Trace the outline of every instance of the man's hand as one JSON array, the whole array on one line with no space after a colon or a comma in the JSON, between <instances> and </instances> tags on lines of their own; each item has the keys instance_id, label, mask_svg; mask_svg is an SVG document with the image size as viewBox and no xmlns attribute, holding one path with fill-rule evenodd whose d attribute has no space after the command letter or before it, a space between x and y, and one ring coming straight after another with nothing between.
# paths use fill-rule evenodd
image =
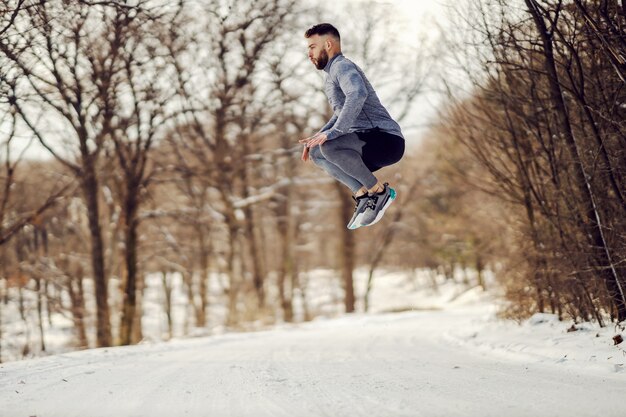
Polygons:
<instances>
[{"instance_id":1,"label":"man's hand","mask_svg":"<svg viewBox=\"0 0 626 417\"><path fill-rule=\"evenodd\" d=\"M305 162L309 159L309 148L305 146L303 149L302 155L301 158L302 161Z\"/></svg>"},{"instance_id":2,"label":"man's hand","mask_svg":"<svg viewBox=\"0 0 626 417\"><path fill-rule=\"evenodd\" d=\"M316 146L320 145L326 141L328 136L324 133L320 132L308 138L302 139L299 142L305 145L306 148L312 148Z\"/></svg>"}]
</instances>

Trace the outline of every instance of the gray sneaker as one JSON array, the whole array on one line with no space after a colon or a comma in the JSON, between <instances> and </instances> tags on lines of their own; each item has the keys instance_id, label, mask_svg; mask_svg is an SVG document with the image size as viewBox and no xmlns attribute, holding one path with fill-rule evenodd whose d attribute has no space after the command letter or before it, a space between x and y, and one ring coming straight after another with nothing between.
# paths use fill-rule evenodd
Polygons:
<instances>
[{"instance_id":1,"label":"gray sneaker","mask_svg":"<svg viewBox=\"0 0 626 417\"><path fill-rule=\"evenodd\" d=\"M386 210L396 198L396 191L385 182L383 191L370 196L367 201L364 213L360 219L360 226L370 226L378 222L383 216Z\"/></svg>"},{"instance_id":2,"label":"gray sneaker","mask_svg":"<svg viewBox=\"0 0 626 417\"><path fill-rule=\"evenodd\" d=\"M355 229L361 226L361 220L364 214L365 210L369 197L367 193L359 197L352 197L355 201L355 208L354 213L347 226L349 230Z\"/></svg>"}]
</instances>

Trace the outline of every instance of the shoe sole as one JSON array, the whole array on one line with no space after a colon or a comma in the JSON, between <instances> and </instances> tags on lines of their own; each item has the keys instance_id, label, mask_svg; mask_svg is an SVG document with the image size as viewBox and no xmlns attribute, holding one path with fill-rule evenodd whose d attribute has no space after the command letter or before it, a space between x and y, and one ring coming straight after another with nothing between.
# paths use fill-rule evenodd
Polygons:
<instances>
[{"instance_id":1,"label":"shoe sole","mask_svg":"<svg viewBox=\"0 0 626 417\"><path fill-rule=\"evenodd\" d=\"M353 230L354 230L360 227L361 225L360 223L364 213L361 213L357 215L358 216L354 219L355 220L348 225L348 229Z\"/></svg>"},{"instance_id":2,"label":"shoe sole","mask_svg":"<svg viewBox=\"0 0 626 417\"><path fill-rule=\"evenodd\" d=\"M396 198L396 192L393 188L389 187L390 193L390 197L387 201L383 207L379 212L374 220L374 221L367 225L365 226L371 226L375 224L381 220L384 214L387 209Z\"/></svg>"}]
</instances>

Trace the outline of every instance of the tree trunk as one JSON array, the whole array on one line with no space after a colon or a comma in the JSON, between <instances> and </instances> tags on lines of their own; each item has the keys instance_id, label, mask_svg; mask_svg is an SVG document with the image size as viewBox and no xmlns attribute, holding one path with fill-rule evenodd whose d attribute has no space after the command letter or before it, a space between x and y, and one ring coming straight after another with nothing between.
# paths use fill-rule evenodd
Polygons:
<instances>
[{"instance_id":1,"label":"tree trunk","mask_svg":"<svg viewBox=\"0 0 626 417\"><path fill-rule=\"evenodd\" d=\"M345 312L349 313L355 311L355 300L353 278L353 272L355 263L356 245L353 231L344 226L349 220L353 214L354 206L351 204L352 200L346 195L345 186L338 182L334 182L336 187L340 204L340 225L339 229L340 237L340 242L339 253L343 286L345 293L344 302L345 308Z\"/></svg>"},{"instance_id":2,"label":"tree trunk","mask_svg":"<svg viewBox=\"0 0 626 417\"><path fill-rule=\"evenodd\" d=\"M253 284L257 297L259 309L263 309L265 304L264 282L261 259L262 259L262 254L256 236L254 228L254 215L253 210L249 205L244 210L246 220L245 223L246 241L248 242L252 261L252 266ZM243 198L248 198L247 190L244 194Z\"/></svg>"},{"instance_id":3,"label":"tree trunk","mask_svg":"<svg viewBox=\"0 0 626 417\"><path fill-rule=\"evenodd\" d=\"M281 306L283 313L283 319L287 322L293 321L293 304L294 278L293 280L294 268L292 250L293 235L291 214L291 191L292 185L287 185L286 194L284 200L278 202L278 207L275 214L277 218L277 226L280 242L280 261L277 282ZM289 287L287 291L286 284L289 276Z\"/></svg>"},{"instance_id":4,"label":"tree trunk","mask_svg":"<svg viewBox=\"0 0 626 417\"><path fill-rule=\"evenodd\" d=\"M78 341L78 348L88 348L88 343L84 319L85 308L84 301L84 293L82 281L83 280L82 273L83 275L82 268L78 268L78 272L75 277L70 276L67 281L67 285L70 298L72 315Z\"/></svg>"},{"instance_id":5,"label":"tree trunk","mask_svg":"<svg viewBox=\"0 0 626 417\"><path fill-rule=\"evenodd\" d=\"M137 300L137 234L138 222L136 217L137 213L138 203L137 199L138 187L130 186L127 188L124 205L124 216L125 222L124 227L125 259L126 275L123 306L120 327L120 345L127 345L132 343L133 327L135 319Z\"/></svg>"},{"instance_id":6,"label":"tree trunk","mask_svg":"<svg viewBox=\"0 0 626 417\"><path fill-rule=\"evenodd\" d=\"M239 287L239 282L236 265L237 228L233 223L237 220L230 218L231 223L228 225L229 231L229 252L227 260L229 278L228 297L228 313L226 321L226 326L234 326L238 321L238 314L237 303Z\"/></svg>"},{"instance_id":7,"label":"tree trunk","mask_svg":"<svg viewBox=\"0 0 626 417\"><path fill-rule=\"evenodd\" d=\"M476 266L477 276L477 284L485 291L487 290L483 272L484 272L484 264L482 256L479 253L476 257L475 268Z\"/></svg>"},{"instance_id":8,"label":"tree trunk","mask_svg":"<svg viewBox=\"0 0 626 417\"><path fill-rule=\"evenodd\" d=\"M100 221L98 194L99 185L95 173L95 168L90 158L83 158L83 176L81 184L87 206L88 221L89 225L91 244L91 261L93 272L96 306L96 318L97 336L96 341L98 347L104 347L111 346L111 333L107 283L104 266L104 257L102 233L99 221Z\"/></svg>"},{"instance_id":9,"label":"tree trunk","mask_svg":"<svg viewBox=\"0 0 626 417\"><path fill-rule=\"evenodd\" d=\"M289 280L289 288L287 288L287 278L292 276L293 268L292 259L290 253L291 241L290 239L286 215L284 219L279 219L279 232L281 243L282 260L279 266L278 277L278 287L280 303L282 308L284 321L289 322L293 322L293 306L292 302L293 294L293 279ZM286 201L284 204L288 204Z\"/></svg>"},{"instance_id":10,"label":"tree trunk","mask_svg":"<svg viewBox=\"0 0 626 417\"><path fill-rule=\"evenodd\" d=\"M53 326L52 319L52 311L59 308L58 301L59 297L60 299L60 294L55 291L48 280L44 281L43 294L45 295L46 303L45 302L46 309L46 317L49 328ZM56 294L57 298L54 298Z\"/></svg>"},{"instance_id":11,"label":"tree trunk","mask_svg":"<svg viewBox=\"0 0 626 417\"><path fill-rule=\"evenodd\" d=\"M41 278L35 278L35 282L36 286L35 288L37 296L37 317L38 327L40 339L40 348L42 352L46 352L45 337L43 325L44 319L43 321L42 306L42 293Z\"/></svg>"},{"instance_id":12,"label":"tree trunk","mask_svg":"<svg viewBox=\"0 0 626 417\"><path fill-rule=\"evenodd\" d=\"M45 339L43 321L43 312L42 291L41 278L37 275L33 277L35 284L35 289L37 301L36 303L37 311L37 322L40 339L40 350L44 353L46 349L45 344ZM45 229L43 230L36 225L33 230L33 255L42 259L46 254L45 237ZM34 262L34 259L30 260Z\"/></svg>"},{"instance_id":13,"label":"tree trunk","mask_svg":"<svg viewBox=\"0 0 626 417\"><path fill-rule=\"evenodd\" d=\"M198 226L198 234L200 263L199 292L200 304L196 310L196 327L205 327L207 319L208 295L209 265L208 258L209 260L209 252L207 245L205 233L202 226Z\"/></svg>"},{"instance_id":14,"label":"tree trunk","mask_svg":"<svg viewBox=\"0 0 626 417\"><path fill-rule=\"evenodd\" d=\"M137 291L136 304L134 314L131 337L131 343L135 344L140 343L143 339L142 319L143 317L143 301L145 285L145 277L138 268L137 275Z\"/></svg>"},{"instance_id":15,"label":"tree trunk","mask_svg":"<svg viewBox=\"0 0 626 417\"><path fill-rule=\"evenodd\" d=\"M197 310L197 304L195 300L193 285L193 279L194 273L193 269L181 272L181 276L183 285L186 290L188 307L191 307L195 318L199 314ZM183 327L183 332L187 333L189 329L189 320L190 314L188 314L189 308L186 308L185 321Z\"/></svg>"},{"instance_id":16,"label":"tree trunk","mask_svg":"<svg viewBox=\"0 0 626 417\"><path fill-rule=\"evenodd\" d=\"M167 320L168 330L168 337L170 340L173 336L172 308L172 286L171 279L168 279L168 275L166 271L162 271L162 279L161 279L163 287L165 298L165 312Z\"/></svg>"},{"instance_id":17,"label":"tree trunk","mask_svg":"<svg viewBox=\"0 0 626 417\"><path fill-rule=\"evenodd\" d=\"M255 231L255 224L254 211L252 205L246 205L243 209L245 216L245 221L244 228L252 262L252 272L253 284L257 299L259 310L263 309L265 304L264 279L264 273L262 263L262 253ZM250 177L249 166L249 162L244 159L240 171L243 179L242 190L242 198L246 200L249 196L249 188L253 185ZM243 155L248 155L252 153L250 141L251 137L245 134L242 138L242 145ZM246 119L244 116L242 122Z\"/></svg>"},{"instance_id":18,"label":"tree trunk","mask_svg":"<svg viewBox=\"0 0 626 417\"><path fill-rule=\"evenodd\" d=\"M376 246L375 250L370 259L370 267L368 277L366 290L364 298L364 311L368 312L369 306L369 296L373 286L373 276L375 270L383 258L385 251L392 242L396 229L395 225L401 221L404 210L404 206L397 207L391 224L384 229L380 243ZM408 190L406 194L412 196L417 185L415 181Z\"/></svg>"}]
</instances>

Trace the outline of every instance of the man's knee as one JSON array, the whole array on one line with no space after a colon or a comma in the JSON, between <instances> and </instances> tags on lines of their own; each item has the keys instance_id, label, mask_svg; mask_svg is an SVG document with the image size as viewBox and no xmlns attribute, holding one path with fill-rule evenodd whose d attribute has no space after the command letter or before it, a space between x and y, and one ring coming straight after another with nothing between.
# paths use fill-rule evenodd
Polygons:
<instances>
[{"instance_id":1,"label":"man's knee","mask_svg":"<svg viewBox=\"0 0 626 417\"><path fill-rule=\"evenodd\" d=\"M320 146L316 146L309 149L309 156L314 163L316 163L320 160L325 158L324 157L321 151Z\"/></svg>"},{"instance_id":2,"label":"man's knee","mask_svg":"<svg viewBox=\"0 0 626 417\"><path fill-rule=\"evenodd\" d=\"M325 164L328 164L328 160L323 155L319 145L313 147L309 149L309 157L314 164L323 169Z\"/></svg>"}]
</instances>

